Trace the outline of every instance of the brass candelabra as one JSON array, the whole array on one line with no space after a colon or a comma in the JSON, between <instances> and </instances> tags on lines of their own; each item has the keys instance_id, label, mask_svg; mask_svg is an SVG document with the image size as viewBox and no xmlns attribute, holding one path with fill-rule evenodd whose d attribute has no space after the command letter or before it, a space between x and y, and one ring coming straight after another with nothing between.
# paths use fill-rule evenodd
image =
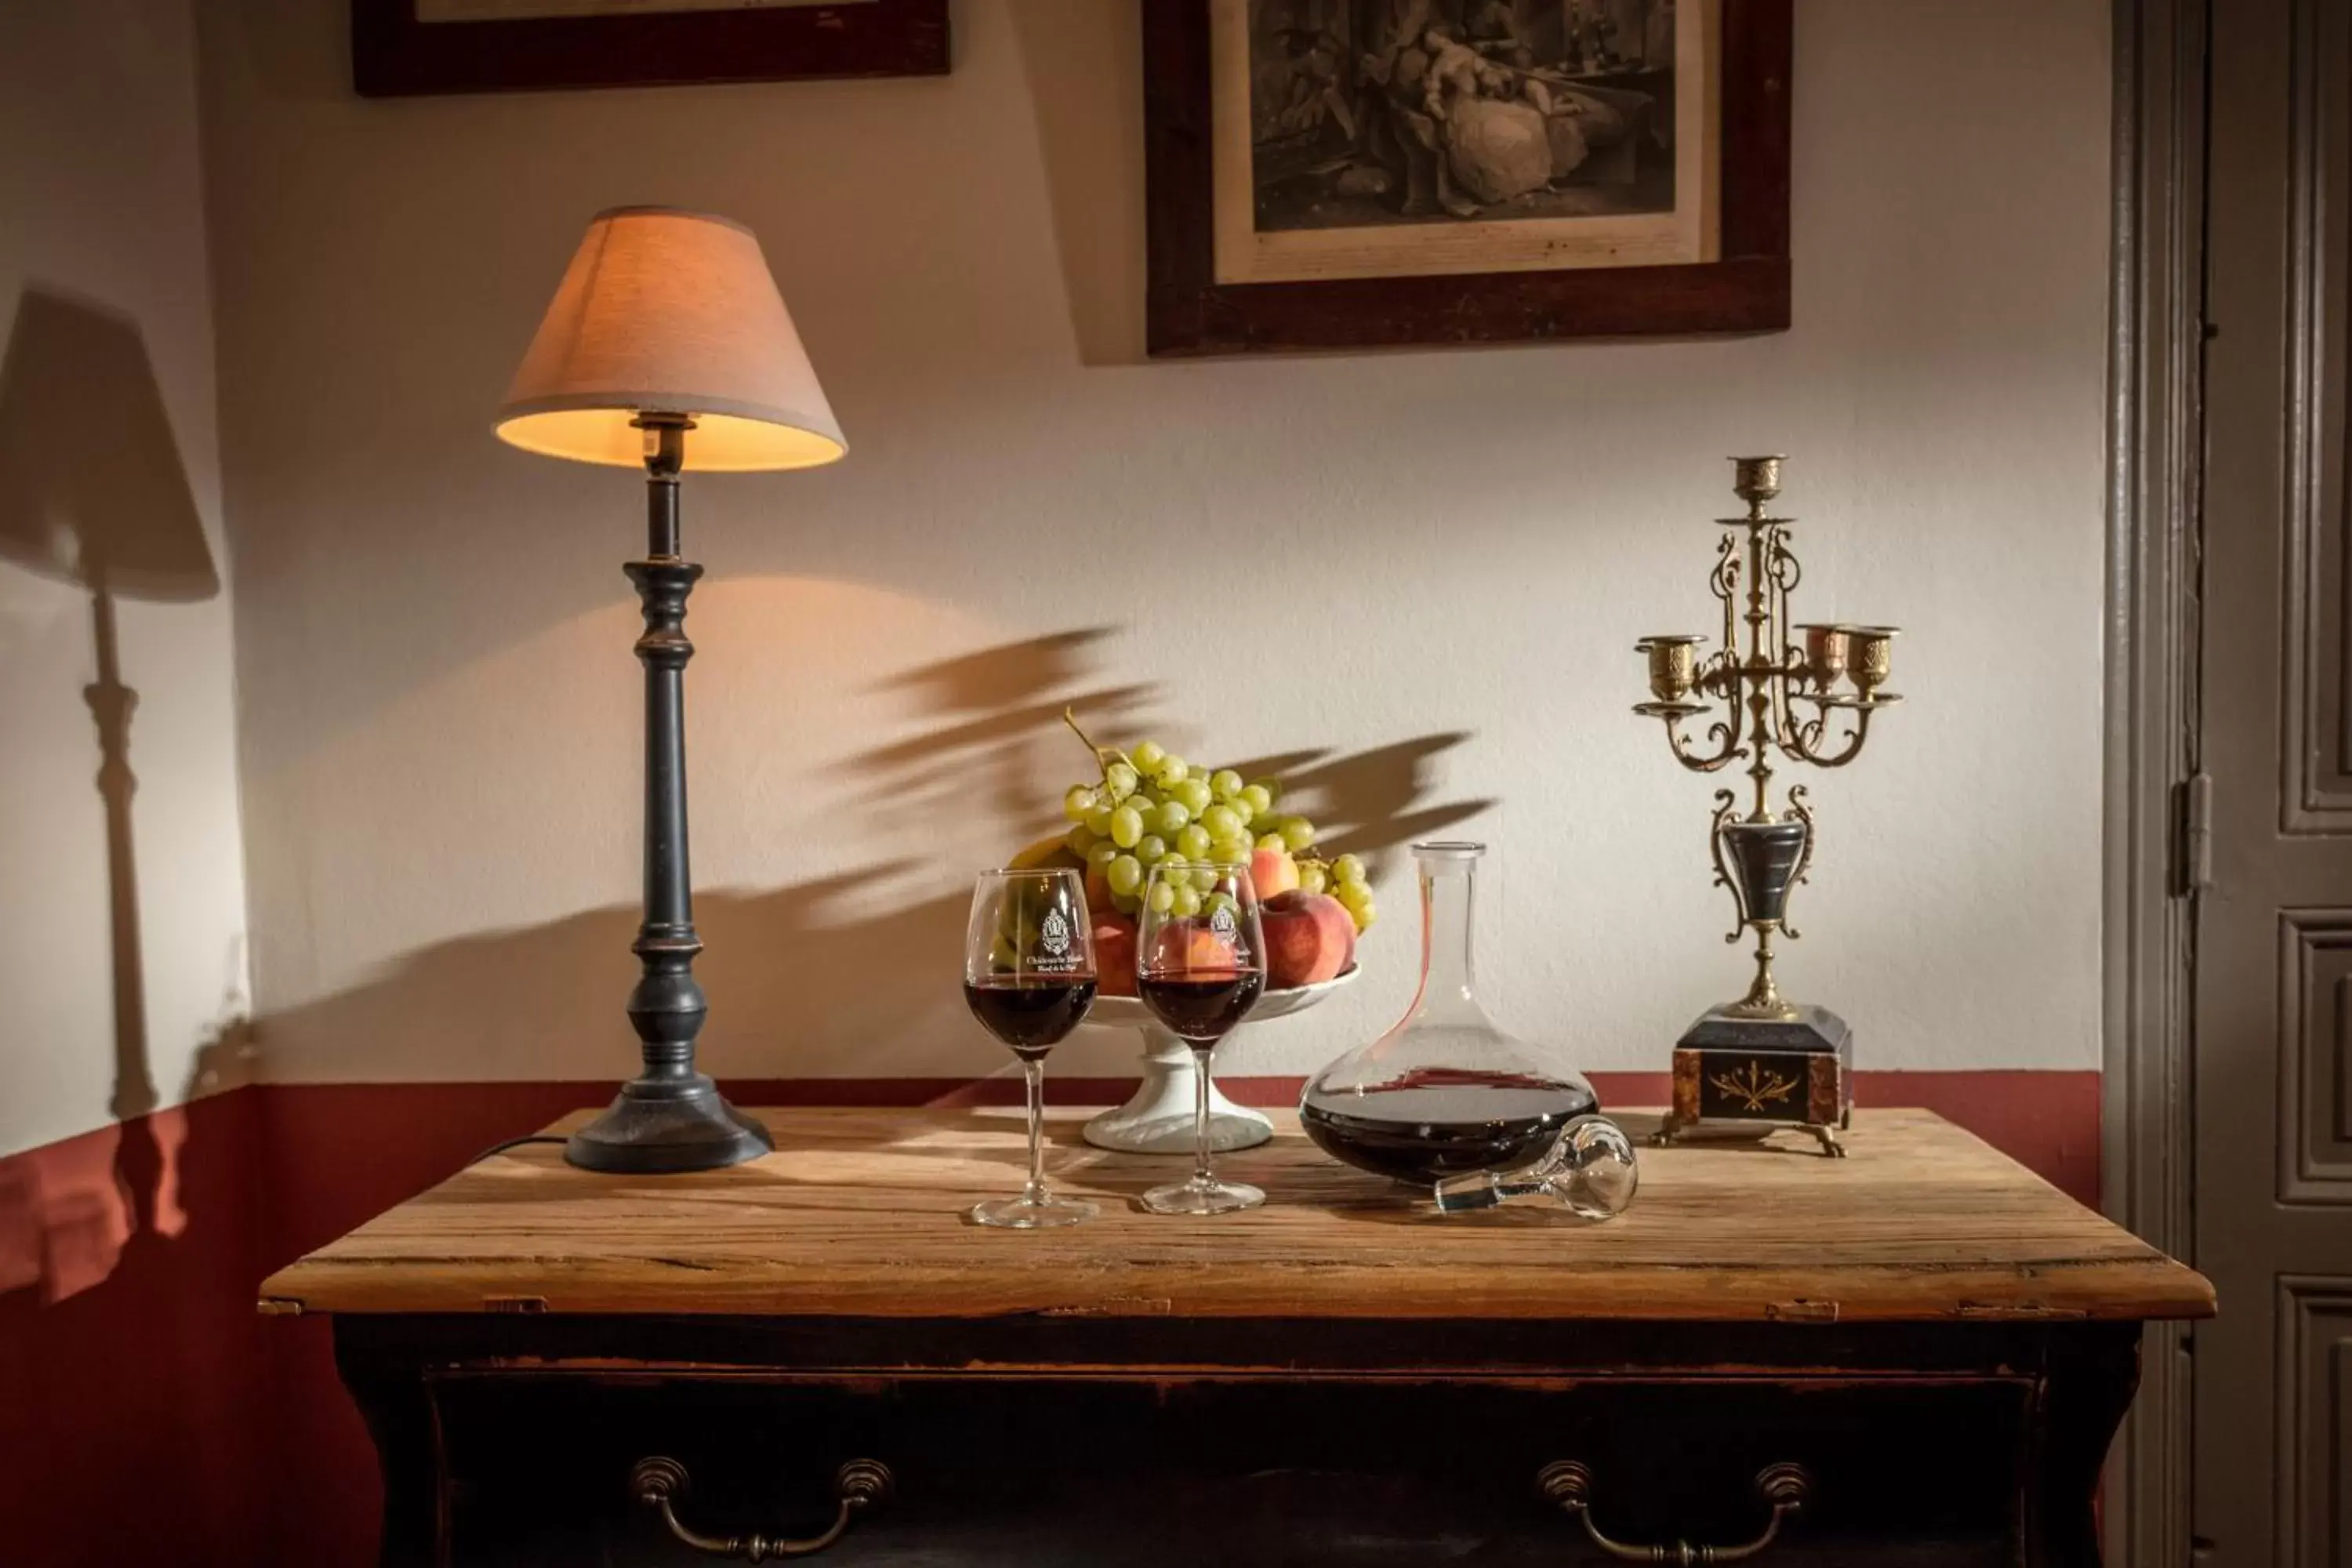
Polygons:
<instances>
[{"instance_id":1,"label":"brass candelabra","mask_svg":"<svg viewBox=\"0 0 2352 1568\"><path fill-rule=\"evenodd\" d=\"M1722 612L1721 647L1703 655L1701 634L1643 637L1652 698L1633 711L1663 721L1673 755L1688 771L1712 774L1744 760L1751 791L1744 814L1738 789L1718 789L1710 836L1717 881L1732 891L1738 917L1727 942L1754 931L1756 973L1746 995L1703 1016L1676 1051L1676 1126L1706 1114L1803 1121L1836 1147L1830 1127L1843 1120L1848 1030L1833 1013L1787 1002L1772 974L1775 937L1800 935L1786 921L1790 892L1809 875L1816 826L1804 784L1791 785L1779 813L1771 799L1776 757L1826 768L1844 767L1861 754L1874 714L1901 700L1886 689L1896 627L1792 621L1790 601L1802 572L1790 543L1791 520L1768 514L1780 487L1780 457L1735 458L1735 491L1748 508L1746 516L1718 520L1725 531L1708 582ZM1832 1058L1832 1082L1813 1082L1811 1111L1795 1115L1797 1082L1769 1058L1790 1051ZM1718 701L1725 709L1707 727L1703 751L1684 726L1714 715ZM1686 1075L1696 1085L1687 1115L1682 1091ZM1721 1046L1732 1046L1738 1059L1715 1059ZM1823 1089L1840 1097L1834 1105L1819 1100Z\"/></svg>"}]
</instances>

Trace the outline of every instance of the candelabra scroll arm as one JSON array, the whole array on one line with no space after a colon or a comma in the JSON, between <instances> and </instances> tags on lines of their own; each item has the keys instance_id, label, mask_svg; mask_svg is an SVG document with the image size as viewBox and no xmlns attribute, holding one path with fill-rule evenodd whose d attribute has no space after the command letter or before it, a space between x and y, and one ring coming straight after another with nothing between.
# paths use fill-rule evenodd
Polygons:
<instances>
[{"instance_id":1,"label":"candelabra scroll arm","mask_svg":"<svg viewBox=\"0 0 2352 1568\"><path fill-rule=\"evenodd\" d=\"M1771 719L1773 738L1783 750L1790 750L1796 725L1789 699L1789 679L1800 676L1806 667L1803 652L1790 644L1790 597L1802 579L1801 563L1787 545L1788 531L1777 522L1769 528L1766 542L1767 574L1773 584L1771 645L1767 652L1773 664L1769 689L1773 701Z\"/></svg>"},{"instance_id":2,"label":"candelabra scroll arm","mask_svg":"<svg viewBox=\"0 0 2352 1568\"><path fill-rule=\"evenodd\" d=\"M1822 742L1830 710L1825 706L1815 719L1797 725L1792 738L1796 743L1790 748L1792 753L1807 763L1825 768L1842 767L1853 762L1864 748L1872 714L1880 704L1850 707L1855 716L1854 726L1842 750L1833 754L1826 753L1817 749Z\"/></svg>"},{"instance_id":3,"label":"candelabra scroll arm","mask_svg":"<svg viewBox=\"0 0 2352 1568\"><path fill-rule=\"evenodd\" d=\"M1689 741L1679 729L1679 717L1668 716L1665 721L1665 729L1671 750L1678 762L1689 771L1712 773L1748 753L1739 744L1736 728L1732 722L1718 721L1709 726L1707 738L1719 748L1710 756L1694 754Z\"/></svg>"},{"instance_id":4,"label":"candelabra scroll arm","mask_svg":"<svg viewBox=\"0 0 2352 1568\"><path fill-rule=\"evenodd\" d=\"M1786 614L1788 597L1801 582L1801 563L1787 544L1789 531L1784 523L1776 521L1769 525L1767 544L1769 574L1775 586L1780 612L1779 628L1784 637L1788 628Z\"/></svg>"},{"instance_id":5,"label":"candelabra scroll arm","mask_svg":"<svg viewBox=\"0 0 2352 1568\"><path fill-rule=\"evenodd\" d=\"M1809 802L1806 785L1797 784L1790 787L1788 794L1790 814L1805 826L1804 843L1790 879L1788 891L1783 896L1783 913L1780 928L1783 935L1791 940L1800 940L1802 934L1788 921L1786 906L1797 887L1807 882L1817 834L1816 821Z\"/></svg>"},{"instance_id":6,"label":"candelabra scroll arm","mask_svg":"<svg viewBox=\"0 0 2352 1568\"><path fill-rule=\"evenodd\" d=\"M1727 660L1734 664L1738 662L1737 606L1741 572L1738 535L1727 531L1719 543L1717 559L1709 574L1709 588L1721 602L1723 610L1723 647Z\"/></svg>"},{"instance_id":7,"label":"candelabra scroll arm","mask_svg":"<svg viewBox=\"0 0 2352 1568\"><path fill-rule=\"evenodd\" d=\"M1716 792L1717 809L1712 818L1709 836L1710 848L1716 869L1715 882L1728 889L1735 902L1737 923L1725 938L1727 944L1738 943L1748 927L1748 916L1740 883L1731 873L1724 849L1723 829L1737 815L1737 791L1728 788Z\"/></svg>"}]
</instances>

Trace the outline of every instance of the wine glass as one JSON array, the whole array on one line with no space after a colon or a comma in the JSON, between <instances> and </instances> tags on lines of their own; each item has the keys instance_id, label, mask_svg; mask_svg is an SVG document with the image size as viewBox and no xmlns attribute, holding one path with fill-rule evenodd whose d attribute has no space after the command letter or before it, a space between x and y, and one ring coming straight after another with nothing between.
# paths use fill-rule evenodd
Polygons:
<instances>
[{"instance_id":1,"label":"wine glass","mask_svg":"<svg viewBox=\"0 0 2352 1568\"><path fill-rule=\"evenodd\" d=\"M1190 1180L1150 1189L1141 1198L1148 1211L1164 1214L1208 1215L1252 1207L1264 1202L1264 1192L1249 1184L1219 1181L1212 1173L1209 1061L1217 1042L1247 1015L1264 991L1266 976L1257 896L1246 865L1194 865L1171 858L1153 866L1145 889L1137 942L1138 993L1146 1008L1195 1052L1195 1173Z\"/></svg>"},{"instance_id":2,"label":"wine glass","mask_svg":"<svg viewBox=\"0 0 2352 1568\"><path fill-rule=\"evenodd\" d=\"M964 965L964 991L968 1005L980 1022L1021 1059L1026 1086L1029 1175L1021 1194L982 1202L970 1212L980 1225L1016 1228L1035 1228L1074 1224L1095 1216L1097 1208L1087 1201L1048 1194L1043 1171L1043 1079L1045 1056L1082 1021L1092 1005L1097 984L1090 921L1080 875L1069 869L983 871L977 879L968 928Z\"/></svg>"}]
</instances>

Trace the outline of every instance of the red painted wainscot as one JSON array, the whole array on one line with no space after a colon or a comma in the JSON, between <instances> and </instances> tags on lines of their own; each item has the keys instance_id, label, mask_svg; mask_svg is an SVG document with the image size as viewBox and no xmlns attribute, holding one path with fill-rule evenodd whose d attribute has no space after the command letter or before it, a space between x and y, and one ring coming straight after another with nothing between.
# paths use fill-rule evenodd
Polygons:
<instances>
[{"instance_id":1,"label":"red painted wainscot","mask_svg":"<svg viewBox=\"0 0 2352 1568\"><path fill-rule=\"evenodd\" d=\"M256 1317L256 1288L261 1278L457 1170L482 1148L605 1097L607 1086L569 1082L257 1087L240 1089L0 1160L0 1507L12 1568L107 1568L143 1561L191 1568L360 1568L372 1562L379 1493L370 1443L335 1377L326 1322ZM2100 1081L2096 1072L1859 1073L1861 1104L1927 1107L1969 1129L2087 1205L2097 1198ZM752 1081L728 1085L738 1104L1016 1102L1017 1079L974 1082L910 1079ZM1665 1074L1597 1074L1603 1104L1662 1104L1668 1096ZM1266 1106L1295 1101L1298 1079L1224 1079L1234 1099ZM1055 1081L1057 1103L1104 1103L1125 1098L1124 1081Z\"/></svg>"}]
</instances>

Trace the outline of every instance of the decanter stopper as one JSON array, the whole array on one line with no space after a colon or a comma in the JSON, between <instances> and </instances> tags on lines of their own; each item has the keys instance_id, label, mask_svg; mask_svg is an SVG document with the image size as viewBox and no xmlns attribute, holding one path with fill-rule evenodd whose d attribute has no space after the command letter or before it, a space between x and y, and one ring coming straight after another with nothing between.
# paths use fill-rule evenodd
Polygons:
<instances>
[{"instance_id":1,"label":"decanter stopper","mask_svg":"<svg viewBox=\"0 0 2352 1568\"><path fill-rule=\"evenodd\" d=\"M1439 1180L1433 1184L1436 1205L1443 1214L1493 1207L1513 1198L1538 1196L1563 1205L1582 1219L1597 1222L1612 1218L1630 1205L1639 1184L1633 1144L1612 1121L1596 1113L1570 1121L1550 1150L1538 1162L1515 1171L1469 1173Z\"/></svg>"}]
</instances>

